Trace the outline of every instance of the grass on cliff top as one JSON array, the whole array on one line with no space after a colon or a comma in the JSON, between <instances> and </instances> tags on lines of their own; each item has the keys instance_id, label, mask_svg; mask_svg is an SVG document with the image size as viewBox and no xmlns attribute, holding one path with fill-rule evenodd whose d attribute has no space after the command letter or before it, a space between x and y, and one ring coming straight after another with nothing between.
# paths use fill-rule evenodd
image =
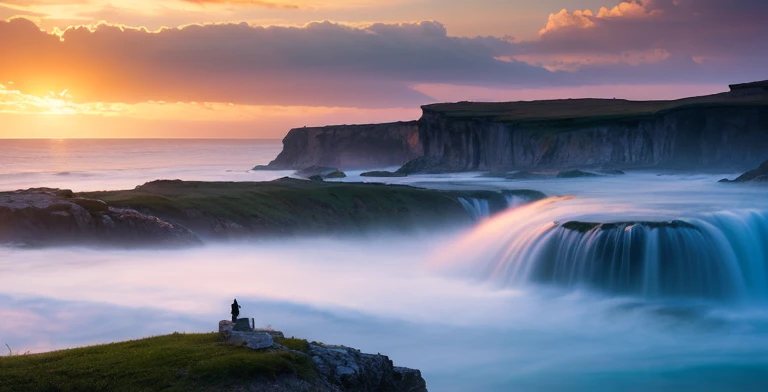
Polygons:
<instances>
[{"instance_id":1,"label":"grass on cliff top","mask_svg":"<svg viewBox=\"0 0 768 392\"><path fill-rule=\"evenodd\" d=\"M541 123L552 123L567 125L582 125L598 120L623 119L653 114L662 111L686 107L757 105L768 105L768 96L759 96L734 97L727 94L717 94L708 96L696 97L670 101L632 101L620 99L577 99L511 102L466 102L433 104L424 106L425 111L440 113L446 116L456 118L479 118L502 122Z\"/></svg>"},{"instance_id":2,"label":"grass on cliff top","mask_svg":"<svg viewBox=\"0 0 768 392\"><path fill-rule=\"evenodd\" d=\"M353 184L286 179L267 182L219 182L155 181L130 190L80 193L76 196L100 199L114 207L125 207L145 210L159 216L195 226L195 214L199 213L225 219L252 229L300 230L348 227L365 227L372 224L400 224L414 220L455 218L466 214L450 193L411 187L376 184Z\"/></svg>"},{"instance_id":3,"label":"grass on cliff top","mask_svg":"<svg viewBox=\"0 0 768 392\"><path fill-rule=\"evenodd\" d=\"M251 381L285 375L311 380L316 377L310 357L288 352L275 352L255 351L221 342L217 333L203 334L176 334L118 343L59 351L41 354L0 357L0 392L71 391L215 391L232 390L231 386L246 384Z\"/></svg>"}]
</instances>

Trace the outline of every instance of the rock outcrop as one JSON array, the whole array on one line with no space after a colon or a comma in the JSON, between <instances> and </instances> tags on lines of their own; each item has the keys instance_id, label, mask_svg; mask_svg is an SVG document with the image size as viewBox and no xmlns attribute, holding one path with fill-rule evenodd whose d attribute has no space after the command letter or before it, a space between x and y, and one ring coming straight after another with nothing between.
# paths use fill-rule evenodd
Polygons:
<instances>
[{"instance_id":1,"label":"rock outcrop","mask_svg":"<svg viewBox=\"0 0 768 392\"><path fill-rule=\"evenodd\" d=\"M450 225L470 225L477 213L467 210L466 204L481 205L485 216L497 213L509 207L514 191L520 196L545 197L525 190L508 191L436 190L396 185L310 181L285 178L279 180L259 183L239 182L189 182L177 180L162 180L149 182L132 190L91 192L75 194L69 190L39 189L0 193L0 245L13 244L40 246L68 245L175 246L198 244L203 240L247 239L299 235L361 234L370 231L404 231Z\"/></svg>"},{"instance_id":2,"label":"rock outcrop","mask_svg":"<svg viewBox=\"0 0 768 392\"><path fill-rule=\"evenodd\" d=\"M398 173L387 171L371 171L369 172L365 172L360 174L361 177L385 178L402 177L406 177L407 175L406 174Z\"/></svg>"},{"instance_id":3,"label":"rock outcrop","mask_svg":"<svg viewBox=\"0 0 768 392\"><path fill-rule=\"evenodd\" d=\"M308 179L317 181L321 181L325 179L344 178L346 177L346 174L338 169L333 167L317 166L311 166L300 170L295 173L296 176L303 177Z\"/></svg>"},{"instance_id":4,"label":"rock outcrop","mask_svg":"<svg viewBox=\"0 0 768 392\"><path fill-rule=\"evenodd\" d=\"M223 341L238 346L247 347L254 350L289 350L299 355L306 355L311 361L318 376L317 380L303 380L287 377L262 385L264 381L252 386L257 390L284 391L347 392L427 392L426 383L419 370L394 366L392 361L386 356L379 354L367 354L351 347L328 345L315 342L311 343L303 342L308 348L300 350L292 350L279 343L285 340L282 332L253 330L247 331L235 331L235 323L223 319L219 324L219 333Z\"/></svg>"},{"instance_id":5,"label":"rock outcrop","mask_svg":"<svg viewBox=\"0 0 768 392\"><path fill-rule=\"evenodd\" d=\"M346 125L319 127L308 127L292 129L283 140L283 149L276 159L266 166L254 168L258 169L287 170L298 170L313 166L322 166L333 167L345 170L366 169L399 166L424 154L420 141L417 121L379 124L359 125Z\"/></svg>"},{"instance_id":6,"label":"rock outcrop","mask_svg":"<svg viewBox=\"0 0 768 392\"><path fill-rule=\"evenodd\" d=\"M500 104L466 103L430 105L423 107L424 114L420 121L420 136L425 152L424 157L403 167L410 173L420 172L495 171L552 168L627 168L656 167L676 169L692 169L753 167L768 157L768 95L734 98L730 94L675 102L635 102L616 100L574 100ZM527 114L538 109L538 115Z\"/></svg>"},{"instance_id":7,"label":"rock outcrop","mask_svg":"<svg viewBox=\"0 0 768 392\"><path fill-rule=\"evenodd\" d=\"M196 244L200 241L192 232L181 226L129 208L111 207L101 200L88 198L74 197L73 191L47 188L37 188L26 190L0 193L0 243L10 244L19 244L32 246L62 244L102 244L130 246L139 243L149 245L159 245L170 246Z\"/></svg>"},{"instance_id":8,"label":"rock outcrop","mask_svg":"<svg viewBox=\"0 0 768 392\"><path fill-rule=\"evenodd\" d=\"M749 182L768 182L768 161L761 164L758 168L749 171L740 176L734 180L730 181L726 179L721 180L720 182L734 182L738 183Z\"/></svg>"}]
</instances>

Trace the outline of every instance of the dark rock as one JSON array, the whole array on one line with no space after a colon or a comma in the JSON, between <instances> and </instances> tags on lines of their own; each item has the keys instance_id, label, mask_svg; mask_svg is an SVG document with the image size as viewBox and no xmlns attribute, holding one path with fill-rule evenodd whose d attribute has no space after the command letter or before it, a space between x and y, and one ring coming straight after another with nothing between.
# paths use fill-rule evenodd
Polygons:
<instances>
[{"instance_id":1,"label":"dark rock","mask_svg":"<svg viewBox=\"0 0 768 392\"><path fill-rule=\"evenodd\" d=\"M412 392L427 391L426 383L419 370L401 367L394 367L393 377L396 391L403 391Z\"/></svg>"},{"instance_id":2,"label":"dark rock","mask_svg":"<svg viewBox=\"0 0 768 392\"><path fill-rule=\"evenodd\" d=\"M579 170L571 170L567 171L563 171L559 172L556 176L558 178L575 178L594 177L598 177L599 175L594 173L586 172Z\"/></svg>"},{"instance_id":3,"label":"dark rock","mask_svg":"<svg viewBox=\"0 0 768 392\"><path fill-rule=\"evenodd\" d=\"M69 201L80 206L90 213L93 214L103 214L109 212L108 204L101 200L81 198L70 198Z\"/></svg>"},{"instance_id":4,"label":"dark rock","mask_svg":"<svg viewBox=\"0 0 768 392\"><path fill-rule=\"evenodd\" d=\"M184 227L129 209L109 208L103 201L85 198L75 198L70 191L45 188L37 188L22 191L0 192L0 242L5 243L21 242L39 246L63 244L80 244L84 243L122 245L142 244L161 245L182 245L199 243L199 239Z\"/></svg>"},{"instance_id":5,"label":"dark rock","mask_svg":"<svg viewBox=\"0 0 768 392\"><path fill-rule=\"evenodd\" d=\"M562 167L599 167L692 169L723 168L754 166L760 163L768 149L768 100L755 98L753 102L731 101L730 97L714 96L669 102L637 102L617 100L574 100L498 103L437 104L425 106L419 124L424 153L440 170L463 171L497 171L543 169Z\"/></svg>"},{"instance_id":6,"label":"dark rock","mask_svg":"<svg viewBox=\"0 0 768 392\"><path fill-rule=\"evenodd\" d=\"M283 333L283 332L270 329L257 329L259 328L252 330L255 332L265 333L270 335L271 336L275 339L284 339L285 337Z\"/></svg>"},{"instance_id":7,"label":"dark rock","mask_svg":"<svg viewBox=\"0 0 768 392\"><path fill-rule=\"evenodd\" d=\"M233 330L236 331L254 331L251 327L250 320L247 318L240 318L235 321L235 322L233 326Z\"/></svg>"},{"instance_id":8,"label":"dark rock","mask_svg":"<svg viewBox=\"0 0 768 392\"><path fill-rule=\"evenodd\" d=\"M732 181L726 178L724 178L720 180L719 179L718 183L731 183Z\"/></svg>"},{"instance_id":9,"label":"dark rock","mask_svg":"<svg viewBox=\"0 0 768 392\"><path fill-rule=\"evenodd\" d=\"M561 225L565 229L585 233L596 229L603 230L611 230L622 229L635 225L640 225L651 229L668 228L676 229L681 228L696 229L695 226L687 222L679 220L674 220L672 221L664 221L652 222L648 221L626 222L601 223L573 221L567 222Z\"/></svg>"},{"instance_id":10,"label":"dark rock","mask_svg":"<svg viewBox=\"0 0 768 392\"><path fill-rule=\"evenodd\" d=\"M408 162L395 172L398 174L405 175L417 174L421 173L426 174L432 174L441 173L447 171L442 162L440 158L430 157L420 157Z\"/></svg>"},{"instance_id":11,"label":"dark rock","mask_svg":"<svg viewBox=\"0 0 768 392\"><path fill-rule=\"evenodd\" d=\"M418 370L395 368L389 358L383 355L364 354L358 350L342 346L328 346L320 344L310 344L310 355L320 376L331 384L341 386L343 390L349 391L372 392L399 392L403 391L418 392L427 392L426 384Z\"/></svg>"},{"instance_id":12,"label":"dark rock","mask_svg":"<svg viewBox=\"0 0 768 392\"><path fill-rule=\"evenodd\" d=\"M331 178L345 178L346 174L333 167L317 166L312 166L300 170L295 173L295 175L313 180L321 180Z\"/></svg>"},{"instance_id":13,"label":"dark rock","mask_svg":"<svg viewBox=\"0 0 768 392\"><path fill-rule=\"evenodd\" d=\"M275 169L271 167L268 165L257 165L250 170L255 171L265 171L278 170L280 169Z\"/></svg>"},{"instance_id":14,"label":"dark rock","mask_svg":"<svg viewBox=\"0 0 768 392\"><path fill-rule=\"evenodd\" d=\"M419 130L417 121L380 124L354 125L344 125L321 127L307 127L292 129L283 140L283 151L266 167L273 170L301 169L312 166L328 166L347 170L368 169L401 165L424 154L419 135Z\"/></svg>"},{"instance_id":15,"label":"dark rock","mask_svg":"<svg viewBox=\"0 0 768 392\"><path fill-rule=\"evenodd\" d=\"M753 170L747 172L742 175L731 182L739 183L748 182L768 182L768 161L766 161L757 168ZM722 180L719 182L728 182Z\"/></svg>"},{"instance_id":16,"label":"dark rock","mask_svg":"<svg viewBox=\"0 0 768 392\"><path fill-rule=\"evenodd\" d=\"M603 170L600 170L599 172L600 174L611 175L623 175L627 174L623 171L621 170L614 170L607 169Z\"/></svg>"},{"instance_id":17,"label":"dark rock","mask_svg":"<svg viewBox=\"0 0 768 392\"><path fill-rule=\"evenodd\" d=\"M553 176L548 176L544 174L528 171L519 171L508 175L504 178L507 179L515 180L522 179L535 179L550 178Z\"/></svg>"},{"instance_id":18,"label":"dark rock","mask_svg":"<svg viewBox=\"0 0 768 392\"><path fill-rule=\"evenodd\" d=\"M376 177L381 178L402 177L406 177L407 175L403 173L398 173L387 171L369 171L371 172L367 172L361 173L362 178L363 177Z\"/></svg>"},{"instance_id":19,"label":"dark rock","mask_svg":"<svg viewBox=\"0 0 768 392\"><path fill-rule=\"evenodd\" d=\"M302 381L295 378L276 379L274 383L266 385L261 381L254 384L250 390L286 391L319 391L340 392L344 391L375 392L427 392L426 383L419 370L400 367L395 367L389 358L380 354L367 354L355 349L343 346L332 346L319 343L311 343L308 352L291 351L298 355L308 355L314 365L318 376L316 380ZM228 320L221 320L219 324L219 331L222 340L230 344L247 347L255 350L266 349L287 351L288 349L275 343L274 339L284 338L283 332L268 330L259 330L244 332L234 330L235 324Z\"/></svg>"}]
</instances>

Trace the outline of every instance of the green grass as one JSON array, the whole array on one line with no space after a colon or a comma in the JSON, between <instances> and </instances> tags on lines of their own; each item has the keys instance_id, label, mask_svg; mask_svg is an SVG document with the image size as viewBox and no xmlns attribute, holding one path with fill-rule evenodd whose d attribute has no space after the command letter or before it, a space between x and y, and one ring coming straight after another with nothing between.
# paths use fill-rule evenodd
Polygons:
<instances>
[{"instance_id":1,"label":"green grass","mask_svg":"<svg viewBox=\"0 0 768 392\"><path fill-rule=\"evenodd\" d=\"M289 352L255 351L221 342L217 333L204 334L176 334L132 341L31 355L20 355L0 358L0 391L16 392L55 391L211 391L228 390L232 386L263 378L273 379L279 375L293 375L306 380L313 380L316 376L312 362L307 356Z\"/></svg>"},{"instance_id":2,"label":"green grass","mask_svg":"<svg viewBox=\"0 0 768 392\"><path fill-rule=\"evenodd\" d=\"M466 214L455 199L456 192L446 192L403 186L375 184L351 184L284 179L270 182L197 182L163 181L149 183L132 190L82 193L77 196L103 200L111 206L132 208L177 222L199 233L212 231L211 222L220 218L243 226L247 232L268 233L322 232L346 229L356 230L373 226L403 228L411 227L414 223L437 222L467 218Z\"/></svg>"},{"instance_id":3,"label":"green grass","mask_svg":"<svg viewBox=\"0 0 768 392\"><path fill-rule=\"evenodd\" d=\"M768 96L758 96L734 97L727 94L717 94L708 96L696 97L670 101L633 101L618 99L579 99L513 102L465 102L436 104L424 106L425 112L438 113L448 117L460 119L477 119L541 127L569 127L586 126L596 123L608 121L632 121L664 111L687 108L703 108L754 105L768 105Z\"/></svg>"},{"instance_id":4,"label":"green grass","mask_svg":"<svg viewBox=\"0 0 768 392\"><path fill-rule=\"evenodd\" d=\"M299 352L309 353L310 349L310 344L307 340L294 338L279 338L275 339L276 343L281 345L292 350L301 351Z\"/></svg>"}]
</instances>

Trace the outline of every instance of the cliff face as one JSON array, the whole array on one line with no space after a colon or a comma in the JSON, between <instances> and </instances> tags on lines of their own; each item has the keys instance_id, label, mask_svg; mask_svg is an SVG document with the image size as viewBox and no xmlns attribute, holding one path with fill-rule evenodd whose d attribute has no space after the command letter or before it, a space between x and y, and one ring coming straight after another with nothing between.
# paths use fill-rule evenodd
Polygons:
<instances>
[{"instance_id":1,"label":"cliff face","mask_svg":"<svg viewBox=\"0 0 768 392\"><path fill-rule=\"evenodd\" d=\"M297 128L290 131L283 141L284 148L277 158L268 165L268 169L301 169L312 166L327 166L347 170L377 168L401 165L422 155L423 150L419 137L418 124L414 121L409 122L363 125L346 125L309 128Z\"/></svg>"},{"instance_id":2,"label":"cliff face","mask_svg":"<svg viewBox=\"0 0 768 392\"><path fill-rule=\"evenodd\" d=\"M687 106L648 114L581 119L563 119L528 121L512 121L466 115L458 116L424 107L424 114L420 122L420 137L424 146L425 156L433 163L431 171L492 171L516 169L583 167L646 167L651 166L688 169L724 167L732 168L753 167L768 158L768 104L731 104L726 103Z\"/></svg>"}]
</instances>

